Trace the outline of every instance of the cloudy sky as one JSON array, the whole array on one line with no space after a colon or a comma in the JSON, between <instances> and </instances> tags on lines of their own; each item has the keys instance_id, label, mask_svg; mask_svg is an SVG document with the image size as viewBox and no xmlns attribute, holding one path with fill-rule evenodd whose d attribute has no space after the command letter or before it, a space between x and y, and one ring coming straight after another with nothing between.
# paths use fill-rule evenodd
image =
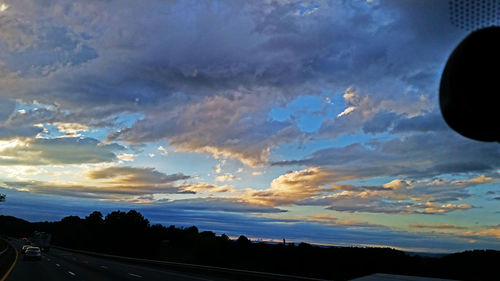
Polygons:
<instances>
[{"instance_id":1,"label":"cloudy sky","mask_svg":"<svg viewBox=\"0 0 500 281\"><path fill-rule=\"evenodd\" d=\"M254 239L272 239L338 245L372 245L433 252L483 248L500 249L500 144L471 141L450 130L440 115L438 103L439 78L449 53L468 33L450 22L449 1L318 0L204 1L200 0L162 1L110 0L68 1L60 0L0 0L0 193L7 194L7 200L0 204L0 213L36 221L57 220L68 215L86 215L94 210L103 211L138 209L154 223L183 226L197 225L201 229L237 236L243 234Z\"/></svg>"}]
</instances>

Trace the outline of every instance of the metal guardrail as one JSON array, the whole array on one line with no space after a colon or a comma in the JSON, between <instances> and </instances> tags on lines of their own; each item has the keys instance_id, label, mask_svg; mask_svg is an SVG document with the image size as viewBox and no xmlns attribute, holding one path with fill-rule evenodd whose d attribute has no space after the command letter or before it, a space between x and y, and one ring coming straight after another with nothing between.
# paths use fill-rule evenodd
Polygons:
<instances>
[{"instance_id":1,"label":"metal guardrail","mask_svg":"<svg viewBox=\"0 0 500 281\"><path fill-rule=\"evenodd\" d=\"M184 268L188 268L202 270L224 273L248 275L253 276L266 276L270 278L274 278L278 280L287 280L322 281L326 281L328 280L308 277L296 276L274 273L253 271L249 270L238 269L234 269L212 266L183 263L166 261L162 261L128 257L112 255L66 248L52 245L53 248L55 248L67 251L84 254L120 260L132 262L138 262L147 264L160 265L166 265Z\"/></svg>"}]
</instances>

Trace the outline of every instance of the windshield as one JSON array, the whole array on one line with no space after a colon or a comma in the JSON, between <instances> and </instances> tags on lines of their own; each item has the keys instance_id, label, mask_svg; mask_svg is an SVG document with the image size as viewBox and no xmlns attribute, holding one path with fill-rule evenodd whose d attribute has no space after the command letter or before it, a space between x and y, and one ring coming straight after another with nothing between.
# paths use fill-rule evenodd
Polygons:
<instances>
[{"instance_id":1,"label":"windshield","mask_svg":"<svg viewBox=\"0 0 500 281\"><path fill-rule=\"evenodd\" d=\"M500 197L500 148L497 142L482 142L465 138L448 127L439 109L439 82L447 60L454 48L474 29L497 24L498 3L461 5L470 1L290 0L234 1L230 0L136 1L0 1L0 194L5 194L0 203L1 214L36 222L75 223L74 232L53 238L76 237L70 246L101 236L88 230L104 221L115 228L100 245L120 240L121 233L133 234L139 228L120 227L114 219L125 218L128 210L136 210L148 226L156 224L209 231L236 241L242 234L250 240L286 244L303 242L326 246L358 246L389 247L410 252L448 253L474 249L500 249L499 203ZM39 224L21 235L31 235L35 231L60 231L51 224ZM38 236L36 245L50 244L50 237Z\"/></svg>"}]
</instances>

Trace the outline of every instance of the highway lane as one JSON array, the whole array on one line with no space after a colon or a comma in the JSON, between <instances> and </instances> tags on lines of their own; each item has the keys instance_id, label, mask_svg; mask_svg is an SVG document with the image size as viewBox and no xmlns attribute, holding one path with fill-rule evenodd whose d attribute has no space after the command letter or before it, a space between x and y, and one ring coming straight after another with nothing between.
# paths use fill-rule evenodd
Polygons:
<instances>
[{"instance_id":1,"label":"highway lane","mask_svg":"<svg viewBox=\"0 0 500 281\"><path fill-rule=\"evenodd\" d=\"M179 272L164 268L146 265L139 265L103 258L74 253L52 248L49 253L43 253L41 261L25 261L20 257L13 271L8 277L6 281L48 280L102 280L106 281L127 280L171 280L206 281L208 280L221 281L231 280L216 276L204 276L199 273ZM15 247L19 250L22 246L21 241L14 241Z\"/></svg>"}]
</instances>

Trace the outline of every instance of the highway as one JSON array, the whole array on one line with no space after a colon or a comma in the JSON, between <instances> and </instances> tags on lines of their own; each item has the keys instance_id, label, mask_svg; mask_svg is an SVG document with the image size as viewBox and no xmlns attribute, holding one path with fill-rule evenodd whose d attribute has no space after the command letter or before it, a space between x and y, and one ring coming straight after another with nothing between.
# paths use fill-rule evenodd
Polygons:
<instances>
[{"instance_id":1,"label":"highway","mask_svg":"<svg viewBox=\"0 0 500 281\"><path fill-rule=\"evenodd\" d=\"M16 265L5 281L26 281L37 280L41 281L68 280L101 280L106 281L129 280L170 280L174 281L178 280L199 281L216 280L214 281L233 280L219 277L203 276L199 273L179 272L159 267L146 265L139 265L103 258L69 252L52 248L49 253L43 253L41 261L25 261L20 254ZM19 250L22 246L21 241L13 241L14 246Z\"/></svg>"},{"instance_id":2,"label":"highway","mask_svg":"<svg viewBox=\"0 0 500 281\"><path fill-rule=\"evenodd\" d=\"M99 257L52 248L49 253L42 253L42 258L40 261L32 260L24 260L20 253L16 266L5 281L26 281L37 280L41 281L78 280L86 280L90 281L99 280L108 281L131 280L148 280L175 281L179 280L196 281L206 281L210 280L217 281L240 280L318 280L320 279L305 278L286 276L271 276L265 273L259 274L243 274L213 271L186 270L174 269L162 266L136 263L121 261L103 257ZM23 244L21 240L13 240L12 243L19 252Z\"/></svg>"}]
</instances>

